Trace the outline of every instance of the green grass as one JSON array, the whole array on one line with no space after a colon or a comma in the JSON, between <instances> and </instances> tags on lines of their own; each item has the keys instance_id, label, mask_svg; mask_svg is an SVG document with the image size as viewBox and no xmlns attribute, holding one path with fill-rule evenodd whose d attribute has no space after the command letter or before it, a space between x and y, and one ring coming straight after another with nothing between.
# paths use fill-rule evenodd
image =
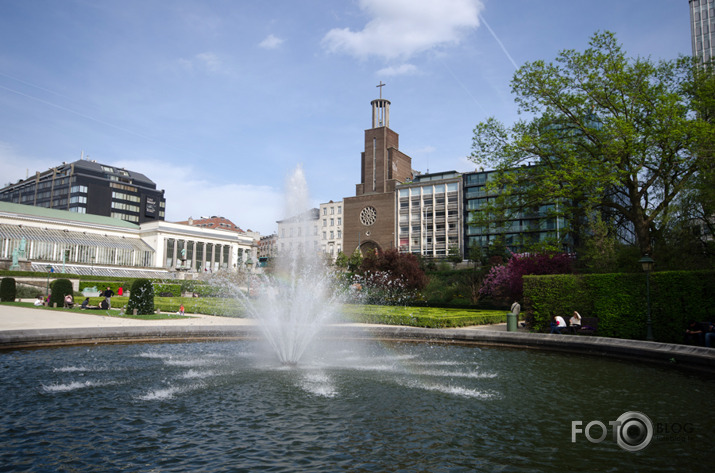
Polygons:
<instances>
[{"instance_id":1,"label":"green grass","mask_svg":"<svg viewBox=\"0 0 715 473\"><path fill-rule=\"evenodd\" d=\"M506 322L506 312L502 310L483 310L396 306L344 304L342 312L345 320L363 323L383 324L438 328L461 327L473 325L485 325ZM177 314L180 306L184 305L186 317L192 314L201 314L234 317L245 317L245 310L239 300L225 298L155 297L155 308L162 313L144 315L120 314L118 309L126 305L128 301L127 296L116 296L112 298L113 310L81 309L76 305L74 309L37 307L28 302L2 303L6 305L12 305L33 308L40 310L55 310L105 315L117 317L146 320L156 320L186 318ZM90 298L90 305L98 306L103 297ZM76 299L77 305L84 299Z\"/></svg>"}]
</instances>

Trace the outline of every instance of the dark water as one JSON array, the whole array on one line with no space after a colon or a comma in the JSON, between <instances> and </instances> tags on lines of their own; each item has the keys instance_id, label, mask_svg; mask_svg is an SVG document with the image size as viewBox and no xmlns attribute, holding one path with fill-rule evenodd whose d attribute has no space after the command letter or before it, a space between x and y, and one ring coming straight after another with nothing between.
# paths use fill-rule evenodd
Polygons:
<instances>
[{"instance_id":1,"label":"dark water","mask_svg":"<svg viewBox=\"0 0 715 473\"><path fill-rule=\"evenodd\" d=\"M337 342L306 357L299 367L283 367L262 351L258 342L239 342L104 346L0 352L0 420L0 471L67 472L133 471L178 472L302 471L439 472L484 471L524 472L550 471L712 471L715 422L713 414L714 378L670 368L546 352L440 345ZM613 440L611 430L601 443L591 443L580 433L572 444L572 421L599 421L606 425L628 411L642 411L652 422L655 436L645 450L626 452ZM591 437L600 437L600 428L590 430Z\"/></svg>"}]
</instances>

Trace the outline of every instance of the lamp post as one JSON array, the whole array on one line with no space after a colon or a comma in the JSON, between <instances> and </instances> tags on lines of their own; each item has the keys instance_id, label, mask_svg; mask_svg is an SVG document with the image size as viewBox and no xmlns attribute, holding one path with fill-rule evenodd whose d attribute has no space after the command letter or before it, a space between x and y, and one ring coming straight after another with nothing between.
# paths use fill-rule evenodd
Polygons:
<instances>
[{"instance_id":1,"label":"lamp post","mask_svg":"<svg viewBox=\"0 0 715 473\"><path fill-rule=\"evenodd\" d=\"M53 268L49 265L46 266L47 276L46 293L47 301L48 307L49 305L49 282L50 274L52 269Z\"/></svg>"},{"instance_id":2,"label":"lamp post","mask_svg":"<svg viewBox=\"0 0 715 473\"><path fill-rule=\"evenodd\" d=\"M646 288L647 310L647 328L646 339L650 341L654 340L652 329L651 310L650 296L649 273L653 270L654 264L654 260L646 254L638 261L642 266L643 271L646 273Z\"/></svg>"},{"instance_id":3,"label":"lamp post","mask_svg":"<svg viewBox=\"0 0 715 473\"><path fill-rule=\"evenodd\" d=\"M252 272L253 263L249 255L248 259L245 264L247 268L248 275L247 296L250 298L251 295L250 290L251 292Z\"/></svg>"}]
</instances>

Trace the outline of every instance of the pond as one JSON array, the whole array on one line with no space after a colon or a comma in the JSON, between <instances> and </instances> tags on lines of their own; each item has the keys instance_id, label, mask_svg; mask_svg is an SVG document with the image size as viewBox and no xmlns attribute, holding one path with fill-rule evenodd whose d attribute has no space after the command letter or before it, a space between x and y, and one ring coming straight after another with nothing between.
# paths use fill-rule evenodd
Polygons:
<instances>
[{"instance_id":1,"label":"pond","mask_svg":"<svg viewBox=\"0 0 715 473\"><path fill-rule=\"evenodd\" d=\"M710 471L715 422L710 412L715 393L713 377L662 366L550 352L437 344L339 340L317 346L295 366L282 365L256 341L161 344L106 345L0 352L0 380L4 389L0 410L0 471L258 471L445 471ZM612 424L628 412L638 412L648 418L626 419L653 428L647 442L635 434L620 433L639 449L631 452L618 445Z\"/></svg>"}]
</instances>

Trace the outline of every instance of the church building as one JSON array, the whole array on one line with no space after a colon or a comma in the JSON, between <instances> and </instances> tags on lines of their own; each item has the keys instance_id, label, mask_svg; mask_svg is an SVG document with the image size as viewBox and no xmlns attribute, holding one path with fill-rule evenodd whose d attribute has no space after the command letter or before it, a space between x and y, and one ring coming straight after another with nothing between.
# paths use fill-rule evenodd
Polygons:
<instances>
[{"instance_id":1,"label":"church building","mask_svg":"<svg viewBox=\"0 0 715 473\"><path fill-rule=\"evenodd\" d=\"M344 198L343 251L348 255L352 254L358 247L363 254L376 249L383 251L395 247L396 222L395 217L395 190L397 185L411 180L413 176L411 158L399 150L399 135L389 128L390 101L383 99L380 91L380 98L372 101L372 127L365 131L365 147L361 155L361 182L356 185L356 196Z\"/></svg>"}]
</instances>

